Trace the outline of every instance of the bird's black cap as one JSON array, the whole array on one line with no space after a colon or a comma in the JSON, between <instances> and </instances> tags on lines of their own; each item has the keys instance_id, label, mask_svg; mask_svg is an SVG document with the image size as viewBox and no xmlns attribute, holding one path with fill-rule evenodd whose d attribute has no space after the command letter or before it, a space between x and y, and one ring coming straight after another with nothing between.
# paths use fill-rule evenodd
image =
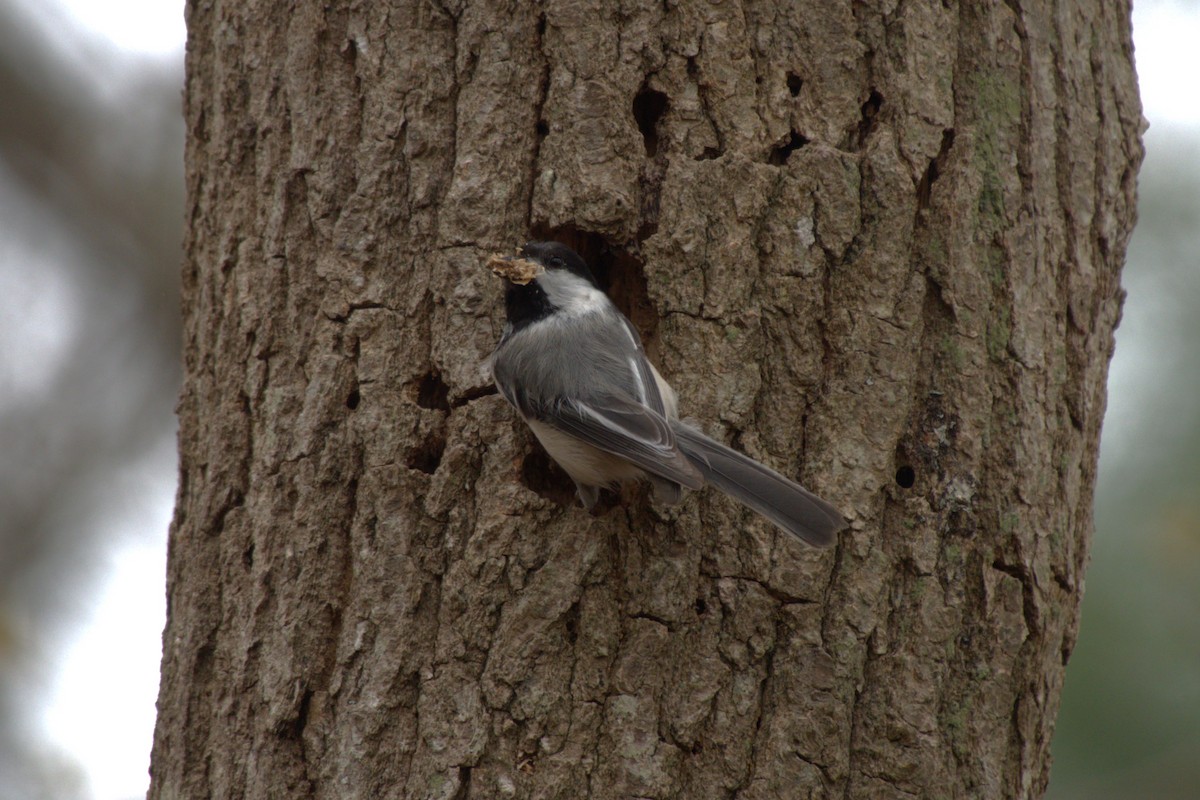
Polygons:
<instances>
[{"instance_id":1,"label":"bird's black cap","mask_svg":"<svg viewBox=\"0 0 1200 800\"><path fill-rule=\"evenodd\" d=\"M564 269L588 281L594 286L598 286L596 279L584 261L576 252L566 245L558 242L548 241L533 241L525 244L521 250L521 255L526 258L537 261L548 270Z\"/></svg>"}]
</instances>

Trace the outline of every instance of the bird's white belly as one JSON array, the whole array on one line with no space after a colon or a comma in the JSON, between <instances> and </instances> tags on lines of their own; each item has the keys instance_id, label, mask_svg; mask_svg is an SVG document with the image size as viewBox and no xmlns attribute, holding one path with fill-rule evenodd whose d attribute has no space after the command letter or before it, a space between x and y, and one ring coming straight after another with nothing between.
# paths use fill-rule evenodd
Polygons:
<instances>
[{"instance_id":1,"label":"bird's white belly","mask_svg":"<svg viewBox=\"0 0 1200 800\"><path fill-rule=\"evenodd\" d=\"M528 424L546 451L568 474L576 483L593 486L608 486L614 483L639 478L645 473L640 468L620 457L610 454L541 422L529 420Z\"/></svg>"}]
</instances>

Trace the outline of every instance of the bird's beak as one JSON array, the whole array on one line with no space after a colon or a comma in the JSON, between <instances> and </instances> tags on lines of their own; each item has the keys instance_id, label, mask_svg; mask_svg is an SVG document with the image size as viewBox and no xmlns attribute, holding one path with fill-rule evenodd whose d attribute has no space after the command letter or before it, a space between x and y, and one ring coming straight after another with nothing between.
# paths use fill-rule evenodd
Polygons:
<instances>
[{"instance_id":1,"label":"bird's beak","mask_svg":"<svg viewBox=\"0 0 1200 800\"><path fill-rule=\"evenodd\" d=\"M492 254L485 264L495 274L515 284L526 285L546 270L540 263L517 256L506 256L499 254Z\"/></svg>"}]
</instances>

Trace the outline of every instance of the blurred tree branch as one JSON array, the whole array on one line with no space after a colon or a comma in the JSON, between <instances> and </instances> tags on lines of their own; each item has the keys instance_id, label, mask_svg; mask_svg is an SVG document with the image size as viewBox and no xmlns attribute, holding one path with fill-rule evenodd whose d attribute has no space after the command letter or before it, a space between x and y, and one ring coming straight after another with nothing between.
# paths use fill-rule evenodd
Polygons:
<instances>
[{"instance_id":1,"label":"blurred tree branch","mask_svg":"<svg viewBox=\"0 0 1200 800\"><path fill-rule=\"evenodd\" d=\"M83 605L110 498L104 482L121 466L135 462L173 428L171 409L178 382L178 255L182 200L181 167L182 125L178 115L179 59L162 60L151 68L92 42L71 42L35 22L16 3L0 3L0 147L6 204L20 210L21 235L32 258L0 264L16 278L42 287L49 269L64 274L80 300L68 327L74 335L42 392L2 391L0 405L0 587L0 721L0 747L13 761L0 760L0 783L20 787L21 754L9 744L28 740L23 710L34 702L27 682L41 676L49 649L72 609ZM13 355L26 347L22 341L12 341Z\"/></svg>"}]
</instances>

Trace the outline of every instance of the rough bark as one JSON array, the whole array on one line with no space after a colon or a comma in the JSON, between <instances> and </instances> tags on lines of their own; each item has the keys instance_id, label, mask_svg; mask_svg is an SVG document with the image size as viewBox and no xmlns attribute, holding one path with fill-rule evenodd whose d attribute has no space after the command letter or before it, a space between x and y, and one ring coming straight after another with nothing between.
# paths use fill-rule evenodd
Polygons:
<instances>
[{"instance_id":1,"label":"rough bark","mask_svg":"<svg viewBox=\"0 0 1200 800\"><path fill-rule=\"evenodd\" d=\"M180 407L180 488L170 547L168 615L151 797L658 798L1037 797L1046 786L1053 721L1078 622L1107 366L1120 307L1119 273L1133 219L1141 117L1133 77L1128 5L1097 0L1052 4L678 2L550 3L189 3L185 381ZM593 262L682 396L685 413L834 501L854 523L832 551L810 551L710 491L666 512L634 488L593 517L571 503L570 486L488 384L480 368L501 330L500 291L481 259L534 235L570 241Z\"/></svg>"}]
</instances>

